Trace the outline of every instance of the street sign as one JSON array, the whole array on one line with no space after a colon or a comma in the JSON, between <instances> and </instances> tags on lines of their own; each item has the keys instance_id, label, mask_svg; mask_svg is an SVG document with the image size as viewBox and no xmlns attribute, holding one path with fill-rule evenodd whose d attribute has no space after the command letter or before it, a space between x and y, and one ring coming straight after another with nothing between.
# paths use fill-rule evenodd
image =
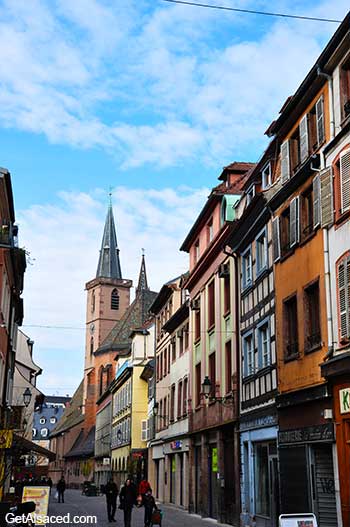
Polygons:
<instances>
[{"instance_id":1,"label":"street sign","mask_svg":"<svg viewBox=\"0 0 350 527\"><path fill-rule=\"evenodd\" d=\"M109 457L105 457L104 459L103 457L103 465L105 466L109 466L110 464L110 459Z\"/></svg>"},{"instance_id":2,"label":"street sign","mask_svg":"<svg viewBox=\"0 0 350 527\"><path fill-rule=\"evenodd\" d=\"M287 514L279 516L279 527L318 527L316 518L314 514L308 513L302 513L298 514Z\"/></svg>"},{"instance_id":3,"label":"street sign","mask_svg":"<svg viewBox=\"0 0 350 527\"><path fill-rule=\"evenodd\" d=\"M350 412L350 388L344 388L346 389L339 390L340 406L340 412L341 414L348 413Z\"/></svg>"}]
</instances>

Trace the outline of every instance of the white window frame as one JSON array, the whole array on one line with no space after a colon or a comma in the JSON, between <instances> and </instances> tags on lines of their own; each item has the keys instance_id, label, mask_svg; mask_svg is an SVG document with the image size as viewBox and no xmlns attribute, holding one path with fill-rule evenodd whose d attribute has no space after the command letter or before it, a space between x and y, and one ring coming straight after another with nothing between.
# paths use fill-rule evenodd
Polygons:
<instances>
[{"instance_id":1,"label":"white window frame","mask_svg":"<svg viewBox=\"0 0 350 527\"><path fill-rule=\"evenodd\" d=\"M257 236L255 240L256 252L256 271L257 275L261 274L262 272L268 268L268 233L266 225L260 232ZM259 241L263 236L264 238L263 250L264 258L264 265L262 265L258 256L259 256L258 246L261 244Z\"/></svg>"},{"instance_id":2,"label":"white window frame","mask_svg":"<svg viewBox=\"0 0 350 527\"><path fill-rule=\"evenodd\" d=\"M242 288L245 289L251 286L253 282L252 256L252 250L250 245L242 254L241 256L242 268ZM248 266L246 267L245 263L248 255ZM250 270L249 276L247 276L247 269Z\"/></svg>"},{"instance_id":3,"label":"white window frame","mask_svg":"<svg viewBox=\"0 0 350 527\"><path fill-rule=\"evenodd\" d=\"M262 191L267 189L271 186L272 182L272 177L271 162L269 161L264 167L261 172Z\"/></svg>"},{"instance_id":4,"label":"white window frame","mask_svg":"<svg viewBox=\"0 0 350 527\"><path fill-rule=\"evenodd\" d=\"M246 192L247 200L247 204L249 204L255 196L256 194L256 187L255 182L248 187Z\"/></svg>"},{"instance_id":5,"label":"white window frame","mask_svg":"<svg viewBox=\"0 0 350 527\"><path fill-rule=\"evenodd\" d=\"M271 365L271 342L270 323L270 319L271 318L267 317L257 324L257 332L258 354L258 361L259 369L262 369L266 367ZM266 341L268 346L268 352L265 354L264 352L262 338L262 328L265 328L266 326L267 337ZM268 358L267 360L265 359L266 355Z\"/></svg>"},{"instance_id":6,"label":"white window frame","mask_svg":"<svg viewBox=\"0 0 350 527\"><path fill-rule=\"evenodd\" d=\"M253 330L251 330L242 335L242 339L243 355L244 360L243 377L247 377L255 373L255 359L254 338L254 334ZM247 340L249 338L251 338L251 349L248 350L246 346Z\"/></svg>"}]
</instances>

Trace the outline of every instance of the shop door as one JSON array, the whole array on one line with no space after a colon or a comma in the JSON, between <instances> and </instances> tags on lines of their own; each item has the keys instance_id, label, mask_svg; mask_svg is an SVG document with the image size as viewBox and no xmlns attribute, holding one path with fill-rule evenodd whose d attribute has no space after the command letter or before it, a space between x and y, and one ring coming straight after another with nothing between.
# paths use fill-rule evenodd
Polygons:
<instances>
[{"instance_id":1,"label":"shop door","mask_svg":"<svg viewBox=\"0 0 350 527\"><path fill-rule=\"evenodd\" d=\"M332 449L332 445L318 445L311 448L311 454L310 463L314 509L318 519L318 527L337 527L337 517L335 491L334 474L333 466Z\"/></svg>"},{"instance_id":2,"label":"shop door","mask_svg":"<svg viewBox=\"0 0 350 527\"><path fill-rule=\"evenodd\" d=\"M174 504L175 504L175 500L176 478L176 459L175 455L171 455L170 458L170 502Z\"/></svg>"},{"instance_id":3,"label":"shop door","mask_svg":"<svg viewBox=\"0 0 350 527\"><path fill-rule=\"evenodd\" d=\"M183 459L184 453L183 455L182 453L178 455L180 467L180 492L179 503L182 507L183 503L183 480L184 476L183 471L183 463L184 463Z\"/></svg>"},{"instance_id":4,"label":"shop door","mask_svg":"<svg viewBox=\"0 0 350 527\"><path fill-rule=\"evenodd\" d=\"M209 446L208 467L208 480L209 485L208 492L208 509L209 517L217 519L218 517L218 485L217 481L218 467L218 450L216 446Z\"/></svg>"},{"instance_id":5,"label":"shop door","mask_svg":"<svg viewBox=\"0 0 350 527\"><path fill-rule=\"evenodd\" d=\"M200 507L201 485L201 447L197 446L196 448L195 446L195 512L198 513L200 512Z\"/></svg>"}]
</instances>

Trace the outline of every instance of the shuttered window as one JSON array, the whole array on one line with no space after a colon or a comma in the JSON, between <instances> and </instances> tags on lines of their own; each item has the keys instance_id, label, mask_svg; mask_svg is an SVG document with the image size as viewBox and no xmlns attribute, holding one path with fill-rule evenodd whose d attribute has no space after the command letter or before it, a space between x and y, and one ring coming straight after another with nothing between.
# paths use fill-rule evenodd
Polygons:
<instances>
[{"instance_id":1,"label":"shuttered window","mask_svg":"<svg viewBox=\"0 0 350 527\"><path fill-rule=\"evenodd\" d=\"M316 122L317 136L317 140L318 146L323 143L325 138L324 125L324 105L323 96L321 96L318 100L316 104Z\"/></svg>"},{"instance_id":2,"label":"shuttered window","mask_svg":"<svg viewBox=\"0 0 350 527\"><path fill-rule=\"evenodd\" d=\"M320 224L321 218L320 197L321 199L320 192L320 176L318 175L314 178L313 183L313 227L315 228L319 226Z\"/></svg>"},{"instance_id":3,"label":"shuttered window","mask_svg":"<svg viewBox=\"0 0 350 527\"><path fill-rule=\"evenodd\" d=\"M343 153L340 157L340 181L341 203L341 214L349 210L350 210L350 149Z\"/></svg>"},{"instance_id":4,"label":"shuttered window","mask_svg":"<svg viewBox=\"0 0 350 527\"><path fill-rule=\"evenodd\" d=\"M299 241L300 233L299 210L299 197L296 197L291 200L290 207L290 247L295 246Z\"/></svg>"},{"instance_id":5,"label":"shuttered window","mask_svg":"<svg viewBox=\"0 0 350 527\"><path fill-rule=\"evenodd\" d=\"M273 252L273 257L274 263L278 261L279 260L281 255L280 238L280 219L281 218L277 217L272 220L272 230Z\"/></svg>"},{"instance_id":6,"label":"shuttered window","mask_svg":"<svg viewBox=\"0 0 350 527\"><path fill-rule=\"evenodd\" d=\"M319 175L320 181L320 189L321 211L321 216L320 216L322 228L326 227L333 222L333 177L332 168L328 167L321 171Z\"/></svg>"},{"instance_id":7,"label":"shuttered window","mask_svg":"<svg viewBox=\"0 0 350 527\"><path fill-rule=\"evenodd\" d=\"M302 163L308 158L309 152L308 128L308 117L306 113L302 118L299 124L300 149L300 163Z\"/></svg>"},{"instance_id":8,"label":"shuttered window","mask_svg":"<svg viewBox=\"0 0 350 527\"><path fill-rule=\"evenodd\" d=\"M290 177L290 147L289 142L288 140L281 144L281 176L282 184L286 183L286 182Z\"/></svg>"},{"instance_id":9,"label":"shuttered window","mask_svg":"<svg viewBox=\"0 0 350 527\"><path fill-rule=\"evenodd\" d=\"M350 338L350 255L346 255L338 264L337 276L338 282L338 295L339 317L339 330L340 340L342 341Z\"/></svg>"}]
</instances>

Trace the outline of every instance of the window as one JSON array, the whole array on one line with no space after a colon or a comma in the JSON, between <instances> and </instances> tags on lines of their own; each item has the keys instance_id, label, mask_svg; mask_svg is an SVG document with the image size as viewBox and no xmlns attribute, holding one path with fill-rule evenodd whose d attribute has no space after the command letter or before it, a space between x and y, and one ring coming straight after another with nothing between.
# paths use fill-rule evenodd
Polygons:
<instances>
[{"instance_id":1,"label":"window","mask_svg":"<svg viewBox=\"0 0 350 527\"><path fill-rule=\"evenodd\" d=\"M208 286L208 327L209 329L215 325L215 284L214 279Z\"/></svg>"},{"instance_id":2,"label":"window","mask_svg":"<svg viewBox=\"0 0 350 527\"><path fill-rule=\"evenodd\" d=\"M166 377L167 373L167 350L165 349L163 353L164 355L163 366L164 364L163 377Z\"/></svg>"},{"instance_id":3,"label":"window","mask_svg":"<svg viewBox=\"0 0 350 527\"><path fill-rule=\"evenodd\" d=\"M305 321L305 351L311 351L319 347L321 342L320 317L319 303L319 283L318 281L304 289Z\"/></svg>"},{"instance_id":4,"label":"window","mask_svg":"<svg viewBox=\"0 0 350 527\"><path fill-rule=\"evenodd\" d=\"M224 291L224 315L228 314L230 312L231 306L231 300L230 281L230 275L229 273L224 275L224 286L223 284Z\"/></svg>"},{"instance_id":5,"label":"window","mask_svg":"<svg viewBox=\"0 0 350 527\"><path fill-rule=\"evenodd\" d=\"M287 210L286 208L281 215L280 219L281 237L281 254L284 255L288 253L290 249L290 210L288 206Z\"/></svg>"},{"instance_id":6,"label":"window","mask_svg":"<svg viewBox=\"0 0 350 527\"><path fill-rule=\"evenodd\" d=\"M325 137L324 122L324 100L322 95L318 100L314 106L310 111L308 115L308 129L309 137L308 139L310 152L314 152L321 146L324 141Z\"/></svg>"},{"instance_id":7,"label":"window","mask_svg":"<svg viewBox=\"0 0 350 527\"><path fill-rule=\"evenodd\" d=\"M37 431L34 427L32 430L32 436L33 438L36 437Z\"/></svg>"},{"instance_id":8,"label":"window","mask_svg":"<svg viewBox=\"0 0 350 527\"><path fill-rule=\"evenodd\" d=\"M90 355L92 355L94 351L94 339L95 338L91 337L90 342Z\"/></svg>"},{"instance_id":9,"label":"window","mask_svg":"<svg viewBox=\"0 0 350 527\"><path fill-rule=\"evenodd\" d=\"M201 316L200 309L196 309L195 314L195 341L199 340L201 336Z\"/></svg>"},{"instance_id":10,"label":"window","mask_svg":"<svg viewBox=\"0 0 350 527\"><path fill-rule=\"evenodd\" d=\"M244 376L248 376L254 374L255 370L254 357L254 348L253 335L254 334L250 333L243 337L243 347L244 369Z\"/></svg>"},{"instance_id":11,"label":"window","mask_svg":"<svg viewBox=\"0 0 350 527\"><path fill-rule=\"evenodd\" d=\"M163 352L161 352L160 355L160 379L164 378L163 377Z\"/></svg>"},{"instance_id":12,"label":"window","mask_svg":"<svg viewBox=\"0 0 350 527\"><path fill-rule=\"evenodd\" d=\"M172 362L175 362L176 360L176 339L173 337L171 341L171 348L172 358Z\"/></svg>"},{"instance_id":13,"label":"window","mask_svg":"<svg viewBox=\"0 0 350 527\"><path fill-rule=\"evenodd\" d=\"M165 355L167 352L168 360L168 375L170 372L170 365L171 359L170 361L171 348L169 345L168 347L165 351Z\"/></svg>"},{"instance_id":14,"label":"window","mask_svg":"<svg viewBox=\"0 0 350 527\"><path fill-rule=\"evenodd\" d=\"M242 276L243 288L245 288L249 287L252 283L252 260L250 247L242 256Z\"/></svg>"},{"instance_id":15,"label":"window","mask_svg":"<svg viewBox=\"0 0 350 527\"><path fill-rule=\"evenodd\" d=\"M46 428L42 428L41 431L41 436L43 437L47 437L48 435L48 429Z\"/></svg>"},{"instance_id":16,"label":"window","mask_svg":"<svg viewBox=\"0 0 350 527\"><path fill-rule=\"evenodd\" d=\"M313 186L311 186L301 195L301 223L302 221L301 230L301 236L302 240L306 239L313 232L314 226L314 199Z\"/></svg>"},{"instance_id":17,"label":"window","mask_svg":"<svg viewBox=\"0 0 350 527\"><path fill-rule=\"evenodd\" d=\"M230 340L225 343L225 370L226 384L225 389L226 387L226 393L230 393L232 390L232 347L231 340Z\"/></svg>"},{"instance_id":18,"label":"window","mask_svg":"<svg viewBox=\"0 0 350 527\"><path fill-rule=\"evenodd\" d=\"M348 341L350 338L350 256L349 252L346 256L342 257L337 266L337 285L338 305L339 327L339 336L340 342Z\"/></svg>"},{"instance_id":19,"label":"window","mask_svg":"<svg viewBox=\"0 0 350 527\"><path fill-rule=\"evenodd\" d=\"M268 262L268 255L267 236L265 228L264 231L257 237L256 242L256 257L257 273L259 274L260 273L267 268Z\"/></svg>"},{"instance_id":20,"label":"window","mask_svg":"<svg viewBox=\"0 0 350 527\"><path fill-rule=\"evenodd\" d=\"M208 223L207 226L207 241L208 245L212 241L214 236L213 223L213 219L211 218Z\"/></svg>"},{"instance_id":21,"label":"window","mask_svg":"<svg viewBox=\"0 0 350 527\"><path fill-rule=\"evenodd\" d=\"M294 358L297 356L299 351L298 346L298 333L297 310L297 299L296 295L295 295L284 301L283 306L283 322L285 339L284 340L284 347L285 345L284 354L286 360Z\"/></svg>"},{"instance_id":22,"label":"window","mask_svg":"<svg viewBox=\"0 0 350 527\"><path fill-rule=\"evenodd\" d=\"M53 424L55 424L57 421L56 417L51 417L50 419L50 423Z\"/></svg>"},{"instance_id":23,"label":"window","mask_svg":"<svg viewBox=\"0 0 350 527\"><path fill-rule=\"evenodd\" d=\"M182 355L184 351L184 333L185 329L183 328L181 328L177 333L179 345L179 355Z\"/></svg>"},{"instance_id":24,"label":"window","mask_svg":"<svg viewBox=\"0 0 350 527\"><path fill-rule=\"evenodd\" d=\"M269 162L264 168L262 171L261 176L262 174L262 190L264 190L270 187L271 185L271 163Z\"/></svg>"},{"instance_id":25,"label":"window","mask_svg":"<svg viewBox=\"0 0 350 527\"><path fill-rule=\"evenodd\" d=\"M248 188L246 193L247 197L247 204L249 204L255 196L255 185L253 184Z\"/></svg>"},{"instance_id":26,"label":"window","mask_svg":"<svg viewBox=\"0 0 350 527\"><path fill-rule=\"evenodd\" d=\"M95 309L95 290L93 290L91 294L91 312L94 313Z\"/></svg>"},{"instance_id":27,"label":"window","mask_svg":"<svg viewBox=\"0 0 350 527\"><path fill-rule=\"evenodd\" d=\"M209 377L211 384L211 396L215 398L216 392L216 354L217 353L213 352L209 355Z\"/></svg>"},{"instance_id":28,"label":"window","mask_svg":"<svg viewBox=\"0 0 350 527\"><path fill-rule=\"evenodd\" d=\"M280 156L281 158L281 180L282 184L286 183L289 179L291 174L290 161L290 143L287 139L287 141L283 142L281 146Z\"/></svg>"},{"instance_id":29,"label":"window","mask_svg":"<svg viewBox=\"0 0 350 527\"><path fill-rule=\"evenodd\" d=\"M184 329L184 344L185 350L187 350L189 346L189 325L187 324Z\"/></svg>"},{"instance_id":30,"label":"window","mask_svg":"<svg viewBox=\"0 0 350 527\"><path fill-rule=\"evenodd\" d=\"M269 329L269 325L267 321L259 325L257 329L258 343L258 360L259 368L264 368L270 365L271 361L270 340Z\"/></svg>"},{"instance_id":31,"label":"window","mask_svg":"<svg viewBox=\"0 0 350 527\"><path fill-rule=\"evenodd\" d=\"M182 416L182 409L183 393L182 395L183 384L181 380L178 384L178 389L177 408L177 419L180 419Z\"/></svg>"},{"instance_id":32,"label":"window","mask_svg":"<svg viewBox=\"0 0 350 527\"><path fill-rule=\"evenodd\" d=\"M199 238L195 243L194 247L194 251L195 261L196 262L199 260L200 256L200 249Z\"/></svg>"},{"instance_id":33,"label":"window","mask_svg":"<svg viewBox=\"0 0 350 527\"><path fill-rule=\"evenodd\" d=\"M114 310L119 310L119 295L117 289L113 289L112 293L111 294L111 309Z\"/></svg>"},{"instance_id":34,"label":"window","mask_svg":"<svg viewBox=\"0 0 350 527\"><path fill-rule=\"evenodd\" d=\"M188 379L187 376L184 380L183 385L183 401L182 405L183 415L186 416L187 414L187 408L188 390Z\"/></svg>"},{"instance_id":35,"label":"window","mask_svg":"<svg viewBox=\"0 0 350 527\"><path fill-rule=\"evenodd\" d=\"M46 422L46 421L45 417L41 417L39 422L41 423L39 424L45 424Z\"/></svg>"},{"instance_id":36,"label":"window","mask_svg":"<svg viewBox=\"0 0 350 527\"><path fill-rule=\"evenodd\" d=\"M340 210L341 214L342 214L350 210L350 150L346 150L341 154L340 159Z\"/></svg>"},{"instance_id":37,"label":"window","mask_svg":"<svg viewBox=\"0 0 350 527\"><path fill-rule=\"evenodd\" d=\"M342 118L345 119L350 115L350 55L342 65L340 71L341 94Z\"/></svg>"},{"instance_id":38,"label":"window","mask_svg":"<svg viewBox=\"0 0 350 527\"><path fill-rule=\"evenodd\" d=\"M175 417L175 385L173 385L171 386L170 405L170 422L173 422Z\"/></svg>"},{"instance_id":39,"label":"window","mask_svg":"<svg viewBox=\"0 0 350 527\"><path fill-rule=\"evenodd\" d=\"M195 368L195 384L196 382L195 391L196 396L195 401L196 406L197 408L200 404L201 400L201 363L198 363Z\"/></svg>"}]
</instances>

